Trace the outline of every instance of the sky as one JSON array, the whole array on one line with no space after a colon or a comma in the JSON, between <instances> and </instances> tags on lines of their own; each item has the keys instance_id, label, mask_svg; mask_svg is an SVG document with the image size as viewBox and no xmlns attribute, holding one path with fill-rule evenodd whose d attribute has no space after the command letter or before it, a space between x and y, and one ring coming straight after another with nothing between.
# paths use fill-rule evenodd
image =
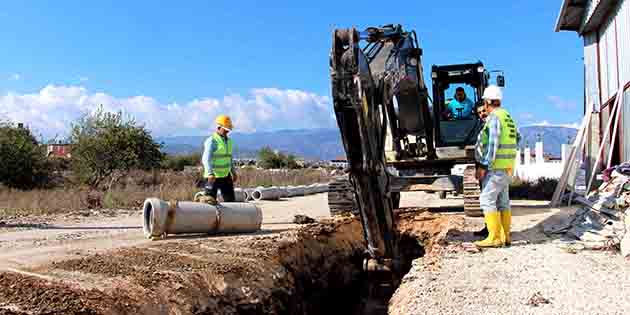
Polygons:
<instances>
[{"instance_id":1,"label":"sky","mask_svg":"<svg viewBox=\"0 0 630 315\"><path fill-rule=\"evenodd\" d=\"M575 125L582 117L583 89L582 40L574 33L554 33L554 27L561 0L503 1L401 1L384 5L383 1L195 1L160 3L153 1L35 1L7 2L0 6L0 119L23 122L46 138L65 137L73 121L102 104L107 111L123 111L148 127L156 136L205 135L214 127L213 118L220 113L232 114L237 130L244 132L313 128L332 128L336 126L331 102L328 59L333 29L355 26L359 28L394 23L417 32L423 52L424 77L428 79L431 65L483 61L488 69L504 70L506 77L504 104L520 124Z\"/></svg>"}]
</instances>

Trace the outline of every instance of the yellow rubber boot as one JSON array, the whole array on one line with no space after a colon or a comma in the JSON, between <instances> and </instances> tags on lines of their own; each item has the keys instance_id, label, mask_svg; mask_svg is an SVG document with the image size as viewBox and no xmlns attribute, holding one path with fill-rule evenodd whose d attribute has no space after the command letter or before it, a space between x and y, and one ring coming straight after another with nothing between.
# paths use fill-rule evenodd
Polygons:
<instances>
[{"instance_id":1,"label":"yellow rubber boot","mask_svg":"<svg viewBox=\"0 0 630 315\"><path fill-rule=\"evenodd\" d=\"M488 228L489 236L484 240L475 242L474 244L479 247L502 247L504 244L503 238L504 238L501 215L500 212L495 211L493 212L489 212L484 214L486 223Z\"/></svg>"},{"instance_id":2,"label":"yellow rubber boot","mask_svg":"<svg viewBox=\"0 0 630 315\"><path fill-rule=\"evenodd\" d=\"M510 246L511 244L511 220L512 222L511 210L507 209L508 210L501 211L501 223L503 231L504 238L503 239L506 246Z\"/></svg>"}]
</instances>

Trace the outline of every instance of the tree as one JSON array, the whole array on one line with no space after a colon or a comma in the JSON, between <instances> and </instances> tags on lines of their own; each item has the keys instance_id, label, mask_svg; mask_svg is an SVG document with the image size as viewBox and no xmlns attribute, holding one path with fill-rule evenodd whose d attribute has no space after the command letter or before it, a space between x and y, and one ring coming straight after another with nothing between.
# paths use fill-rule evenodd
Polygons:
<instances>
[{"instance_id":1,"label":"tree","mask_svg":"<svg viewBox=\"0 0 630 315\"><path fill-rule=\"evenodd\" d=\"M44 148L40 145L29 129L24 128L20 126L15 127L12 123L4 122L0 122L0 182L10 187L24 189L28 189L43 185L48 182L50 171L46 161Z\"/></svg>"},{"instance_id":2,"label":"tree","mask_svg":"<svg viewBox=\"0 0 630 315\"><path fill-rule=\"evenodd\" d=\"M191 154L171 155L166 155L162 163L162 168L176 171L180 171L184 170L186 166L195 166L201 163L201 153L189 153Z\"/></svg>"},{"instance_id":3,"label":"tree","mask_svg":"<svg viewBox=\"0 0 630 315\"><path fill-rule=\"evenodd\" d=\"M299 168L299 166L294 155L291 154L287 155L281 152L276 152L272 149L267 146L261 149L258 153L259 166L263 168L270 169L274 169L287 168L294 169Z\"/></svg>"},{"instance_id":4,"label":"tree","mask_svg":"<svg viewBox=\"0 0 630 315\"><path fill-rule=\"evenodd\" d=\"M72 167L81 182L97 189L105 179L111 178L111 184L131 169L141 169L146 170L158 168L164 156L160 151L161 145L155 142L149 132L142 125L138 125L133 119L124 117L121 112L115 113L105 112L101 106L93 114L82 116L72 127L71 139L75 146L72 155Z\"/></svg>"}]
</instances>

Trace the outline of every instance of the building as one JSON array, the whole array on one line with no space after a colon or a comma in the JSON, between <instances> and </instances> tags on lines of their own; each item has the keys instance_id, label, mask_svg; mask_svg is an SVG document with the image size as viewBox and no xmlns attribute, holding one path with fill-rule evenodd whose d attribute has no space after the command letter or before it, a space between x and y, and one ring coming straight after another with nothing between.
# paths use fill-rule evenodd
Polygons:
<instances>
[{"instance_id":1,"label":"building","mask_svg":"<svg viewBox=\"0 0 630 315\"><path fill-rule=\"evenodd\" d=\"M612 164L630 160L630 8L630 0L563 0L560 12L555 27L555 31L570 31L575 32L582 38L584 47L584 112L593 111L591 123L587 130L587 139L585 153L585 164L590 172L596 160L600 145L609 121L613 115L612 108L620 90L623 94L623 101L617 134L613 136L610 130L611 139L615 144ZM610 141L606 141L604 151L607 157L610 150Z\"/></svg>"},{"instance_id":2,"label":"building","mask_svg":"<svg viewBox=\"0 0 630 315\"><path fill-rule=\"evenodd\" d=\"M47 155L48 157L69 158L71 157L72 148L72 144L64 143L61 142L57 143L51 143L47 145Z\"/></svg>"},{"instance_id":3,"label":"building","mask_svg":"<svg viewBox=\"0 0 630 315\"><path fill-rule=\"evenodd\" d=\"M330 160L329 165L336 168L340 169L344 169L348 167L348 162L346 158L344 157L337 157L336 159Z\"/></svg>"}]
</instances>

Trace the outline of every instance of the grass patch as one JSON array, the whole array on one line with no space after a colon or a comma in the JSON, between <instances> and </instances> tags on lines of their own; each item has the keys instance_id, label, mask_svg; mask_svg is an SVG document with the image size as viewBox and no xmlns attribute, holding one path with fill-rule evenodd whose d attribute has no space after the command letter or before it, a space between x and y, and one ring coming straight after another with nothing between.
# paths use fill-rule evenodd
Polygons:
<instances>
[{"instance_id":1,"label":"grass patch","mask_svg":"<svg viewBox=\"0 0 630 315\"><path fill-rule=\"evenodd\" d=\"M90 191L86 188L69 183L73 181L66 181L64 186L47 189L22 190L0 187L0 219L4 216L58 214L93 208L124 209L139 209L146 198L155 197L165 200L192 200L194 194L205 186L205 181L200 175L171 171L132 171L105 192ZM245 168L238 171L239 179L236 186L241 187L304 185L329 181L328 172L321 170L263 170L252 168ZM93 202L97 198L99 205Z\"/></svg>"}]
</instances>

